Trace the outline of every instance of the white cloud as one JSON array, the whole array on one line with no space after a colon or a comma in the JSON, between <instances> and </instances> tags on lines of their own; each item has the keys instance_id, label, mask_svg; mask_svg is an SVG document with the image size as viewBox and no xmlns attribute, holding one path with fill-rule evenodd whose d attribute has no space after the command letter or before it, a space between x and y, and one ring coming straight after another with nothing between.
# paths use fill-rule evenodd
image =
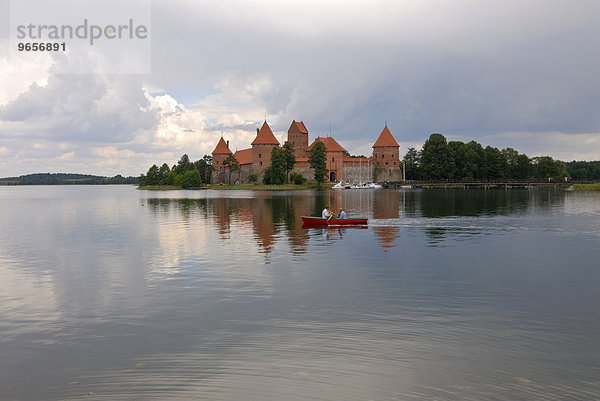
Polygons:
<instances>
[{"instance_id":1,"label":"white cloud","mask_svg":"<svg viewBox=\"0 0 600 401\"><path fill-rule=\"evenodd\" d=\"M448 138L473 139L485 145L514 148L529 155L544 153L559 158L598 159L596 132L600 132L600 82L595 78L600 67L600 55L597 51L600 29L595 19L600 7L596 0L567 3L557 0L521 2L512 0L490 4L472 0L449 2L380 1L228 1L218 2L153 2L152 34L153 74L120 76L102 74L74 76L57 74L61 63L70 62L62 57L31 54L31 58L5 59L6 42L0 48L0 134L3 152L0 166L4 175L83 168L89 173L137 175L154 163L174 163L185 152L194 160L212 151L221 133L234 150L248 147L265 115L279 140L283 140L291 119L304 120L313 138L318 134L327 135L331 123L336 140L353 153L368 154L386 119L400 144L419 147L432 132L441 132ZM65 153L73 157L58 160Z\"/></svg>"},{"instance_id":2,"label":"white cloud","mask_svg":"<svg viewBox=\"0 0 600 401\"><path fill-rule=\"evenodd\" d=\"M9 41L5 40L0 40L0 89L0 106L6 104L15 99L21 94L27 91L30 85L34 84L38 86L46 86L49 73L49 69L52 64L52 59L48 54L35 52L21 55L18 59L14 57L10 49Z\"/></svg>"}]
</instances>

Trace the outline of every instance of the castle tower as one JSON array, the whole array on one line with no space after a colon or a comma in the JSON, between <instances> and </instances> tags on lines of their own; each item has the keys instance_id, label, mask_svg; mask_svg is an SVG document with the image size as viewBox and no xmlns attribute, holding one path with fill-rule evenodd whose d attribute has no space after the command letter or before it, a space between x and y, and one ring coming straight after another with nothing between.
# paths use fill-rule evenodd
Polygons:
<instances>
[{"instance_id":1,"label":"castle tower","mask_svg":"<svg viewBox=\"0 0 600 401\"><path fill-rule=\"evenodd\" d=\"M307 150L309 138L308 131L306 127L302 121L298 122L293 120L288 131L288 140L293 146L295 158L307 158L308 156Z\"/></svg>"},{"instance_id":2,"label":"castle tower","mask_svg":"<svg viewBox=\"0 0 600 401\"><path fill-rule=\"evenodd\" d=\"M270 160L272 148L280 146L279 142L275 137L267 122L265 121L260 129L257 129L257 136L251 144L252 146L252 169L263 169L270 166Z\"/></svg>"},{"instance_id":3,"label":"castle tower","mask_svg":"<svg viewBox=\"0 0 600 401\"><path fill-rule=\"evenodd\" d=\"M374 179L377 181L399 181L401 178L401 173L399 155L399 145L386 125L373 146L373 158L375 170Z\"/></svg>"},{"instance_id":4,"label":"castle tower","mask_svg":"<svg viewBox=\"0 0 600 401\"><path fill-rule=\"evenodd\" d=\"M399 145L386 125L378 138L372 147L373 148L374 166L376 168L399 168L400 164L399 157Z\"/></svg>"},{"instance_id":5,"label":"castle tower","mask_svg":"<svg viewBox=\"0 0 600 401\"><path fill-rule=\"evenodd\" d=\"M225 142L222 136L212 153L214 171L217 172L223 171L223 162L228 156L233 154L229 148L229 141Z\"/></svg>"}]
</instances>

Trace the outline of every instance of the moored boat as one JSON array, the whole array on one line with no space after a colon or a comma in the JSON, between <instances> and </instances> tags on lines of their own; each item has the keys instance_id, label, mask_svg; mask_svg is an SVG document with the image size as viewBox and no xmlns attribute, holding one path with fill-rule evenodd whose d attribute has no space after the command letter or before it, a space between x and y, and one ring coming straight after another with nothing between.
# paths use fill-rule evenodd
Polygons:
<instances>
[{"instance_id":1,"label":"moored boat","mask_svg":"<svg viewBox=\"0 0 600 401\"><path fill-rule=\"evenodd\" d=\"M333 225L337 226L344 225L352 225L367 224L368 220L369 219L361 217L357 218L351 218L341 219L333 218L327 219L319 217L302 216L302 220L304 225L317 226L329 226Z\"/></svg>"}]
</instances>

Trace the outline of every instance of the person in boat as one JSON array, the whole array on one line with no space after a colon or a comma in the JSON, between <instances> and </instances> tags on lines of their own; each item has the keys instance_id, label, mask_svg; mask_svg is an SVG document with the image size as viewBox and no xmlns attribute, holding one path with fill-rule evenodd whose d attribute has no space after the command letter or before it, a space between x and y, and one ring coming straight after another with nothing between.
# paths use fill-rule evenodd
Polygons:
<instances>
[{"instance_id":1,"label":"person in boat","mask_svg":"<svg viewBox=\"0 0 600 401\"><path fill-rule=\"evenodd\" d=\"M330 211L329 210L329 206L325 206L325 207L322 212L322 218L327 219L329 219L332 215Z\"/></svg>"},{"instance_id":2,"label":"person in boat","mask_svg":"<svg viewBox=\"0 0 600 401\"><path fill-rule=\"evenodd\" d=\"M339 210L338 218L341 219L346 219L347 217L346 212L342 209Z\"/></svg>"}]
</instances>

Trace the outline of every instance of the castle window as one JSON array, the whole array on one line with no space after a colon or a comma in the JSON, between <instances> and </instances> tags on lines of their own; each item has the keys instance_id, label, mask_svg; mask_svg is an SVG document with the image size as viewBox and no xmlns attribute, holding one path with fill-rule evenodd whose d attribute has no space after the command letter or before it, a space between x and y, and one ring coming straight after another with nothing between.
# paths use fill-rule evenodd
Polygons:
<instances>
[{"instance_id":1,"label":"castle window","mask_svg":"<svg viewBox=\"0 0 600 401\"><path fill-rule=\"evenodd\" d=\"M386 167L388 164L388 162L385 162Z\"/></svg>"},{"instance_id":2,"label":"castle window","mask_svg":"<svg viewBox=\"0 0 600 401\"><path fill-rule=\"evenodd\" d=\"M258 154L258 157L261 158L261 154Z\"/></svg>"},{"instance_id":3,"label":"castle window","mask_svg":"<svg viewBox=\"0 0 600 401\"><path fill-rule=\"evenodd\" d=\"M386 156L383 154L382 157L383 158Z\"/></svg>"},{"instance_id":4,"label":"castle window","mask_svg":"<svg viewBox=\"0 0 600 401\"><path fill-rule=\"evenodd\" d=\"M259 165L263 166L261 165L263 164L262 161L261 162L260 160Z\"/></svg>"},{"instance_id":5,"label":"castle window","mask_svg":"<svg viewBox=\"0 0 600 401\"><path fill-rule=\"evenodd\" d=\"M334 162L335 160L336 159L332 157L332 160L330 161Z\"/></svg>"}]
</instances>

